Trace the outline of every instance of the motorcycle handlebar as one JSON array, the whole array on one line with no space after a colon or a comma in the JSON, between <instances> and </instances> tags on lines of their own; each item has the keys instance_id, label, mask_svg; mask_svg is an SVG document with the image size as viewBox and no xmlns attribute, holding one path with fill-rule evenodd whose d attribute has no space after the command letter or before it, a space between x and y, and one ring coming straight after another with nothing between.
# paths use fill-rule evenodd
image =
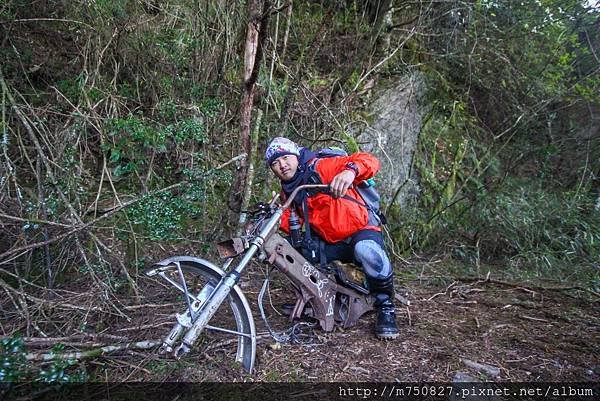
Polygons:
<instances>
[{"instance_id":1,"label":"motorcycle handlebar","mask_svg":"<svg viewBox=\"0 0 600 401\"><path fill-rule=\"evenodd\" d=\"M329 185L325 184L305 184L307 185L302 185L297 187L290 195L286 202L282 205L282 209L286 209L290 206L298 192L305 189L329 189Z\"/></svg>"}]
</instances>

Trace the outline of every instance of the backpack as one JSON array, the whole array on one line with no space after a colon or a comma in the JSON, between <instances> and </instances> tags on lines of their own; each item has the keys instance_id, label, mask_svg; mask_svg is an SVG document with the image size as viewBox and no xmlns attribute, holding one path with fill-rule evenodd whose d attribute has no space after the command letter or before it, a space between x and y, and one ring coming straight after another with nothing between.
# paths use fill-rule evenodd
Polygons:
<instances>
[{"instance_id":1,"label":"backpack","mask_svg":"<svg viewBox=\"0 0 600 401\"><path fill-rule=\"evenodd\" d=\"M357 201L357 200L346 195L343 198L354 202L366 208L369 216L368 225L377 226L386 224L387 220L380 209L380 196L375 187L375 182L373 178L361 182L355 188L361 197L364 203ZM327 147L316 151L316 159L342 156L348 156L348 153L344 149L336 147ZM311 178L309 179L312 183L321 184L322 181L315 169L316 161L315 159L308 167L310 172Z\"/></svg>"}]
</instances>

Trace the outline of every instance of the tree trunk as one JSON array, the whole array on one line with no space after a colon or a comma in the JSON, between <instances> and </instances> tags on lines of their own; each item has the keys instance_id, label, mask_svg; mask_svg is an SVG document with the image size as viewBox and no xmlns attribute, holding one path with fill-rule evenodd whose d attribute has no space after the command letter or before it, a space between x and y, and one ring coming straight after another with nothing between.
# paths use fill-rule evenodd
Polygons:
<instances>
[{"instance_id":1,"label":"tree trunk","mask_svg":"<svg viewBox=\"0 0 600 401\"><path fill-rule=\"evenodd\" d=\"M246 177L246 182L241 203L241 212L240 212L237 226L236 235L241 235L244 226L247 220L247 215L246 210L248 210L251 194L253 181L255 173L255 167L258 158L256 154L260 127L262 116L262 110L259 109L257 112L255 125L252 137L251 138L252 154L249 160L248 169Z\"/></svg>"},{"instance_id":2,"label":"tree trunk","mask_svg":"<svg viewBox=\"0 0 600 401\"><path fill-rule=\"evenodd\" d=\"M250 197L251 192L246 188L248 184L247 179L250 164L253 159L253 148L250 135L252 118L252 111L255 92L255 84L258 76L263 50L263 45L266 38L270 4L270 0L251 0L248 4L248 12L249 16L244 58L244 85L240 113L240 144L248 156L240 164L236 172L235 180L229 199L229 206L232 212L229 220L234 226L238 220L237 216L241 211L241 206L244 202L245 197Z\"/></svg>"}]
</instances>

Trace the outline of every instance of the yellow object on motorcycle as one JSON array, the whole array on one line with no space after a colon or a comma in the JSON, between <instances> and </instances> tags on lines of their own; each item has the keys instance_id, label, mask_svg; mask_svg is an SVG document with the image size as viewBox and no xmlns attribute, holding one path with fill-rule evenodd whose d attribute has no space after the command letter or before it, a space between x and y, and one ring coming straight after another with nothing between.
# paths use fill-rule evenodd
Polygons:
<instances>
[{"instance_id":1,"label":"yellow object on motorcycle","mask_svg":"<svg viewBox=\"0 0 600 401\"><path fill-rule=\"evenodd\" d=\"M364 272L357 266L353 264L349 263L343 263L337 260L333 260L331 264L333 267L337 269L340 274L345 276L344 278L349 280L362 287L366 287L366 277Z\"/></svg>"}]
</instances>

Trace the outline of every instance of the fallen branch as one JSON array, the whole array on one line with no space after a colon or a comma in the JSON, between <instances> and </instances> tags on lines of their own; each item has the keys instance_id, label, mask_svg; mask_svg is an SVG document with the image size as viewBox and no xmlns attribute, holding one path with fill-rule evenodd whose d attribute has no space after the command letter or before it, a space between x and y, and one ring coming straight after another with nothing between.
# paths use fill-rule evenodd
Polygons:
<instances>
[{"instance_id":1,"label":"fallen branch","mask_svg":"<svg viewBox=\"0 0 600 401\"><path fill-rule=\"evenodd\" d=\"M127 337L107 334L90 334L84 333L70 336L58 337L23 337L22 340L26 345L53 345L59 343L67 345L68 342L80 342L83 344L93 341L97 342L101 339L114 341L115 340L120 341L127 340ZM5 338L0 338L1 341Z\"/></svg>"},{"instance_id":2,"label":"fallen branch","mask_svg":"<svg viewBox=\"0 0 600 401\"><path fill-rule=\"evenodd\" d=\"M529 284L525 285L518 283L514 283L490 278L488 273L488 276L484 278L482 277L462 277L456 278L456 280L464 282L490 283L522 289L528 291L559 291L578 290L582 291L587 292L595 296L600 298L600 293L584 287L576 285L572 286L559 286L549 287Z\"/></svg>"},{"instance_id":3,"label":"fallen branch","mask_svg":"<svg viewBox=\"0 0 600 401\"><path fill-rule=\"evenodd\" d=\"M79 360L87 358L91 358L105 355L106 354L119 351L135 349L150 349L160 345L163 341L155 340L149 340L145 341L115 345L110 345L83 352L59 353L29 353L24 356L27 361L42 361L44 362L56 360Z\"/></svg>"}]
</instances>

